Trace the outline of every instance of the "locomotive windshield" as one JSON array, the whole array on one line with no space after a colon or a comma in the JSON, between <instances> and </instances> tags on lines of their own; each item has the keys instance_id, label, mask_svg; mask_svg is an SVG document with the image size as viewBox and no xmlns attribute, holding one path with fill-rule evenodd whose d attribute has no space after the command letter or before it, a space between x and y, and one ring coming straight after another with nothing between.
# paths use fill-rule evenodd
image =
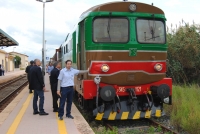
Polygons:
<instances>
[{"instance_id":1,"label":"locomotive windshield","mask_svg":"<svg viewBox=\"0 0 200 134\"><path fill-rule=\"evenodd\" d=\"M96 18L93 23L93 41L98 43L101 42L105 42L107 43L112 42L116 42L121 43L128 42L129 32L129 24L128 19L124 18Z\"/></svg>"},{"instance_id":2,"label":"locomotive windshield","mask_svg":"<svg viewBox=\"0 0 200 134\"><path fill-rule=\"evenodd\" d=\"M163 44L167 41L164 40L166 39L165 36L166 36L165 33L165 26L163 22L164 21L159 20L155 20L141 19L137 19L136 23L137 31L137 39L139 43L154 43Z\"/></svg>"}]
</instances>

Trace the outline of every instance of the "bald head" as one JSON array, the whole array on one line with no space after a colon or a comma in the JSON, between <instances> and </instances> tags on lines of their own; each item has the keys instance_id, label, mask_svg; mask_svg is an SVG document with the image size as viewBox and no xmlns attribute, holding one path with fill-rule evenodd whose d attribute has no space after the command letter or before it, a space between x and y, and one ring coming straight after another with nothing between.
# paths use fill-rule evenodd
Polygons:
<instances>
[{"instance_id":1,"label":"bald head","mask_svg":"<svg viewBox=\"0 0 200 134\"><path fill-rule=\"evenodd\" d=\"M41 65L41 61L39 59L35 59L34 62L37 66L40 66Z\"/></svg>"}]
</instances>

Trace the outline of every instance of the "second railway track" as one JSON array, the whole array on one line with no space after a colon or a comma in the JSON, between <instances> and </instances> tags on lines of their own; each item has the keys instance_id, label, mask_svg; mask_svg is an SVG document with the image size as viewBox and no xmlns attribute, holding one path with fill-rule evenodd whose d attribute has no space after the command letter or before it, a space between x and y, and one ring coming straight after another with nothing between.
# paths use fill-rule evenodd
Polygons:
<instances>
[{"instance_id":1,"label":"second railway track","mask_svg":"<svg viewBox=\"0 0 200 134\"><path fill-rule=\"evenodd\" d=\"M1 84L0 87L0 112L3 111L3 110L13 99L28 83L26 75L22 75L22 76L16 78L7 83Z\"/></svg>"}]
</instances>

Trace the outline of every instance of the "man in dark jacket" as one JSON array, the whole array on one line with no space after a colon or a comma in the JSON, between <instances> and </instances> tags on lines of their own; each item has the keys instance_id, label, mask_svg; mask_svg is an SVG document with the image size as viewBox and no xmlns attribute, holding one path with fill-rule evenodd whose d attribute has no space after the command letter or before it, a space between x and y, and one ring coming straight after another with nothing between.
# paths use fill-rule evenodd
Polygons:
<instances>
[{"instance_id":1,"label":"man in dark jacket","mask_svg":"<svg viewBox=\"0 0 200 134\"><path fill-rule=\"evenodd\" d=\"M41 64L40 60L39 59L35 59L34 61L35 65L30 69L30 77L29 75L30 81L30 89L34 89L33 106L33 110L34 110L33 114L35 115L36 114L43 115L47 115L49 114L45 112L43 108L44 102L44 91L46 91L46 90L43 77L41 70L41 68L39 67ZM38 102L38 97L40 98L39 105L39 110L38 112L37 100Z\"/></svg>"},{"instance_id":2,"label":"man in dark jacket","mask_svg":"<svg viewBox=\"0 0 200 134\"><path fill-rule=\"evenodd\" d=\"M54 68L51 72L50 79L51 89L53 101L53 112L58 112L58 105L57 101L58 101L57 89L58 79L56 78L58 78L61 66L61 63L60 62L56 62L55 64L54 62Z\"/></svg>"},{"instance_id":3,"label":"man in dark jacket","mask_svg":"<svg viewBox=\"0 0 200 134\"><path fill-rule=\"evenodd\" d=\"M29 78L30 80L29 76L31 67L35 66L34 65L34 61L30 61L30 65L26 67L25 73L26 71L27 75L27 76L29 84L29 93L33 93L31 88L30 87L30 82Z\"/></svg>"}]
</instances>

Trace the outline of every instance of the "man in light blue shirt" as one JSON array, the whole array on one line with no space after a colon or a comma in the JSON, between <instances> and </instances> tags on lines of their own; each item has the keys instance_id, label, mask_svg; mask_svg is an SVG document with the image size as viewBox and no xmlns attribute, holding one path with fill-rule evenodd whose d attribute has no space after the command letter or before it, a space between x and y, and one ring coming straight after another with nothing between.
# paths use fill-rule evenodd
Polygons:
<instances>
[{"instance_id":1,"label":"man in light blue shirt","mask_svg":"<svg viewBox=\"0 0 200 134\"><path fill-rule=\"evenodd\" d=\"M74 69L70 66L72 66L72 61L70 60L68 60L64 63L66 64L66 68L63 68L60 72L59 76L58 77L58 81L57 94L61 97L60 99L60 103L59 107L58 116L60 120L63 120L64 110L65 102L67 98L67 105L66 109L67 113L66 112L66 117L73 119L74 118L71 114L71 110L73 95L74 91L73 86L74 88L74 75L78 75L80 73L86 73L89 71L87 70L80 70Z\"/></svg>"},{"instance_id":2,"label":"man in light blue shirt","mask_svg":"<svg viewBox=\"0 0 200 134\"><path fill-rule=\"evenodd\" d=\"M51 72L54 68L54 66L52 66L52 63L50 63L47 70L50 77L50 74Z\"/></svg>"}]
</instances>

